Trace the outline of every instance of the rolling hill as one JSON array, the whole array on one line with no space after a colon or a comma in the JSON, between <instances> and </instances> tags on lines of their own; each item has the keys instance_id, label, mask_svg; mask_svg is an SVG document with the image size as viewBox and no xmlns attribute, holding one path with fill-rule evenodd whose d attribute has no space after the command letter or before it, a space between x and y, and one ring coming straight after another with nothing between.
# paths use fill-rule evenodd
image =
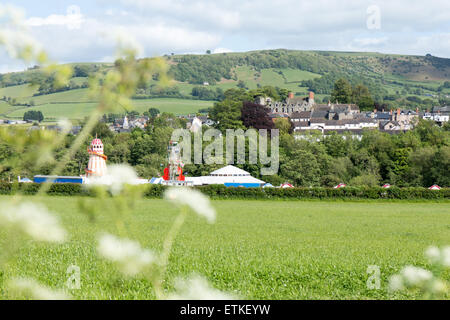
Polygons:
<instances>
[{"instance_id":1,"label":"rolling hill","mask_svg":"<svg viewBox=\"0 0 450 320\"><path fill-rule=\"evenodd\" d=\"M137 92L134 102L137 111L142 112L153 106L163 111L179 114L193 113L212 106L215 99L219 97L221 92L230 88L244 87L250 89L270 85L288 89L298 95L306 95L309 90L315 91L317 100L327 100L331 92L335 80L341 77L347 78L352 84L364 83L378 102L389 102L401 98L414 97L415 101L427 100L428 104L437 104L439 98L450 96L450 59L434 57L430 55L422 56L399 55L374 53L316 51L300 51L279 49L245 52L196 55L164 55L170 67L170 74L173 79L172 87L161 91L153 80ZM42 111L47 119L52 120L63 116L72 119L82 119L96 104L87 95L87 77L94 72L104 73L115 66L110 63L74 63L74 77L71 81L71 86L65 91L47 94L39 93L39 85L45 81L45 77L37 67L26 71L0 75L0 116L8 118L21 118L24 112L30 109ZM208 95L192 97L193 89L200 87L207 90Z\"/></svg>"}]
</instances>

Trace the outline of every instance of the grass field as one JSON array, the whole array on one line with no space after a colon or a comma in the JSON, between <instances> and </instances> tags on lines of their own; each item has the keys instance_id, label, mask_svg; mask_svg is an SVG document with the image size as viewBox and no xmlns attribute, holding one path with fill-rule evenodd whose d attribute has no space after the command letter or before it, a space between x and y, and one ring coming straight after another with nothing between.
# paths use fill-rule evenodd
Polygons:
<instances>
[{"instance_id":1,"label":"grass field","mask_svg":"<svg viewBox=\"0 0 450 320\"><path fill-rule=\"evenodd\" d=\"M367 299L412 298L414 296L390 295L386 292L387 278L409 264L428 267L422 252L430 245L448 245L450 240L450 208L448 203L368 202L282 201L229 201L212 201L218 213L216 224L210 225L192 214L188 218L176 240L170 260L166 287L171 290L175 277L197 273L203 275L218 289L238 293L241 298L254 299ZM118 234L116 218L106 207L93 223L77 209L80 198L48 197L41 200L54 212L59 215L65 227L71 234L70 241L62 245L39 245L31 241L20 249L19 257L11 263L0 278L0 288L3 280L13 276L30 276L49 286L62 288L67 280L66 268L73 263L81 268L81 289L72 291L73 297L83 299L154 299L150 283L141 279L123 279L112 265L99 258L95 252L95 241L97 234L103 231ZM176 217L176 210L162 200L146 200L138 201L132 214L126 217L125 229L128 237L139 241L145 247L160 251L162 240ZM368 265L378 265L381 270L381 290L370 290L366 288ZM4 233L0 233L0 245L4 246ZM6 201L10 197L2 196L0 201ZM91 197L84 201L98 201ZM444 276L448 281L450 276L447 272Z\"/></svg>"},{"instance_id":2,"label":"grass field","mask_svg":"<svg viewBox=\"0 0 450 320\"><path fill-rule=\"evenodd\" d=\"M24 84L22 85L13 86L2 88L0 88L0 97L6 96L7 97L15 98L20 100L22 98L30 97L37 92L38 86L33 86L28 84Z\"/></svg>"},{"instance_id":3,"label":"grass field","mask_svg":"<svg viewBox=\"0 0 450 320\"><path fill-rule=\"evenodd\" d=\"M24 113L28 110L32 110L41 111L46 119L57 119L61 118L76 119L82 119L90 114L97 104L93 102L87 102L79 103L71 102L61 103L51 103L30 107L17 109L7 114L8 118L22 118ZM193 100L169 98L157 98L153 99L139 99L133 100L134 111L135 110L141 113L152 107L158 108L162 112L169 112L178 115L182 114L195 113L200 109L205 108L212 107L214 102L212 101ZM2 110L2 106L0 104L0 110Z\"/></svg>"}]
</instances>

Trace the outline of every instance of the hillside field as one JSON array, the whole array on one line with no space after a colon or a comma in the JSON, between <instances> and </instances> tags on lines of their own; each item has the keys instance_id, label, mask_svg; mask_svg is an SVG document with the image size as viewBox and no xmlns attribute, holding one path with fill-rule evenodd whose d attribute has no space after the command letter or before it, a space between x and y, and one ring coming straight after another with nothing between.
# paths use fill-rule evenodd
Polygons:
<instances>
[{"instance_id":1,"label":"hillside field","mask_svg":"<svg viewBox=\"0 0 450 320\"><path fill-rule=\"evenodd\" d=\"M44 103L44 104L31 107L25 107L7 108L0 103L0 114L3 110L7 110L6 117L14 119L21 119L26 111L31 110L41 111L43 114L46 120L56 120L62 118L67 118L72 120L81 119L89 115L96 106L96 102L74 102L68 101L66 102ZM162 112L168 112L180 115L192 113L196 113L200 109L212 107L213 103L212 101L193 100L189 99L165 98L157 98L153 99L139 99L133 100L134 109L140 113L142 113L152 107L159 109ZM67 91L60 94L74 94L70 91ZM44 96L48 100L50 95ZM57 95L58 93L52 94Z\"/></svg>"},{"instance_id":2,"label":"hillside field","mask_svg":"<svg viewBox=\"0 0 450 320\"><path fill-rule=\"evenodd\" d=\"M218 213L217 222L211 225L193 214L189 215L174 246L170 261L166 289L171 290L176 277L197 273L206 277L214 287L237 294L243 299L390 299L417 298L413 296L391 295L386 290L388 278L406 265L429 267L423 255L424 250L431 245L450 245L450 207L448 203L418 202L380 202L268 201L212 201ZM114 266L96 256L95 239L103 231L118 235L117 216L113 216L107 206L115 205L111 200L92 223L87 215L79 212L78 206L81 201L95 202L95 198L55 197L40 198L52 212L58 215L71 236L70 242L60 245L44 245L31 241L21 247L17 258L10 263L0 279L0 289L4 280L14 276L30 276L53 288L63 288L67 278L66 269L73 264L79 266L81 271L81 289L70 292L77 299L153 299L152 289L147 280L122 278ZM158 251L177 213L176 209L163 200L139 199L131 213L125 217L121 235L139 241L143 247ZM381 271L381 290L370 290L365 286L368 276L366 272L369 265L378 265ZM5 247L5 234L0 229L0 245ZM1 196L0 201L8 201L11 197ZM442 275L448 280L450 276L448 271ZM2 290L4 298L9 298L8 293Z\"/></svg>"},{"instance_id":3,"label":"hillside field","mask_svg":"<svg viewBox=\"0 0 450 320\"><path fill-rule=\"evenodd\" d=\"M415 56L361 52L305 51L278 49L216 54L192 55L165 55L164 58L170 66L169 75L173 80L170 94L151 91L158 86L155 80L150 80L139 95L146 98L160 98L165 95L168 100L148 99L136 103L136 110L142 112L151 107L157 107L163 112L171 112L179 115L193 113L213 105L214 101L192 101L192 89L208 82L206 88L213 92L244 86L249 89L267 86L284 88L299 96L307 96L309 90L315 91L316 101L325 103L329 100L334 81L341 77L348 79L352 84L363 83L368 87L377 102L394 103L395 108L403 104L406 97L420 99L428 102L428 107L439 102L439 99L450 95L450 88L448 84L450 77L450 59L428 56ZM39 90L39 86L46 78L36 69L0 75L0 117L17 119L23 116L25 104L43 112L45 118L51 121L61 117L76 119L84 118L91 108L92 98L87 95L88 89L79 87L87 84L89 75L97 72L104 74L113 68L113 63L74 63L70 65L84 70L83 75L75 74L71 81L72 85L68 91L35 96ZM205 99L216 99L210 95ZM38 85L29 86L30 82Z\"/></svg>"}]
</instances>

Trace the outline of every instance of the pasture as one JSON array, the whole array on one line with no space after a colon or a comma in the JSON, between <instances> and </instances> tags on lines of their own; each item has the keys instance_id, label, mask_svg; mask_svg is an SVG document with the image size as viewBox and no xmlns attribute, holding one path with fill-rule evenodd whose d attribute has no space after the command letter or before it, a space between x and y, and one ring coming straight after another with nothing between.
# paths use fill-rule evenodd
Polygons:
<instances>
[{"instance_id":1,"label":"pasture","mask_svg":"<svg viewBox=\"0 0 450 320\"><path fill-rule=\"evenodd\" d=\"M407 295L390 295L387 291L387 279L406 265L429 267L422 253L430 245L448 245L450 241L450 206L446 203L420 202L364 202L217 200L211 202L217 211L217 222L211 225L195 215L190 214L174 244L165 285L170 291L176 277L196 273L205 276L214 287L231 292L247 299L390 299L415 298ZM70 265L79 265L81 272L81 289L70 291L75 299L153 299L152 287L146 280L123 278L113 265L98 257L95 247L97 235L104 231L139 241L142 246L157 251L161 250L162 242L177 214L177 210L164 200L148 199L137 200L133 210L120 218L107 208L114 205L112 200L92 219L78 210L80 203L95 203L96 198L59 197L25 198L21 201L38 199L57 215L71 236L69 241L61 245L49 245L27 240L0 276L0 289L5 280L14 276L29 276L52 288L63 288L68 276L65 272ZM381 290L369 290L366 286L368 275L366 271L369 265L378 265L381 271ZM5 232L0 229L0 247L9 246L5 241ZM0 196L0 202L11 200L9 196ZM450 273L442 275L449 280ZM6 291L2 298L9 298Z\"/></svg>"},{"instance_id":2,"label":"pasture","mask_svg":"<svg viewBox=\"0 0 450 320\"><path fill-rule=\"evenodd\" d=\"M26 111L31 110L41 111L43 114L46 120L53 120L63 118L67 118L72 120L77 119L82 119L90 115L97 105L95 102L60 102L56 103L48 103L31 107L22 107L7 114L8 118L17 118L21 119ZM132 101L134 109L140 113L142 113L152 107L160 110L160 112L166 112L173 113L177 115L192 113L196 113L200 109L212 107L213 105L213 101L194 100L170 98L157 98L153 99L136 99ZM70 90L66 93L74 93L78 90ZM42 97L48 97L49 95Z\"/></svg>"}]
</instances>

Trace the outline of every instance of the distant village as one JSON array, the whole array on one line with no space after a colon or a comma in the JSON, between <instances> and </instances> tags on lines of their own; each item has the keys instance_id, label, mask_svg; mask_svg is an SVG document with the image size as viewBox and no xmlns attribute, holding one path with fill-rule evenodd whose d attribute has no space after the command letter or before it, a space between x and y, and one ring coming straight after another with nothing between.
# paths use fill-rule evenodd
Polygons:
<instances>
[{"instance_id":1,"label":"distant village","mask_svg":"<svg viewBox=\"0 0 450 320\"><path fill-rule=\"evenodd\" d=\"M403 132L412 129L420 118L434 121L439 125L449 121L450 113L450 107L433 107L430 111L408 110L399 109L393 110L385 110L361 111L357 105L353 104L340 104L340 102L324 104L316 104L314 100L314 93L310 92L308 97L295 97L291 92L285 101L272 101L272 99L267 97L259 97L256 102L268 108L271 118L288 118L292 123L294 128L294 132L303 133L308 132L308 130L319 130L322 134L326 134L332 131L340 133L346 132L350 132L354 134L361 134L363 129L377 129L384 132L393 133Z\"/></svg>"},{"instance_id":2,"label":"distant village","mask_svg":"<svg viewBox=\"0 0 450 320\"><path fill-rule=\"evenodd\" d=\"M255 102L265 108L273 121L278 118L285 118L292 122L294 132L298 135L306 134L312 130L318 131L325 135L334 132L341 133L348 132L354 135L360 135L364 129L371 129L394 134L410 130L422 119L430 120L441 126L450 119L450 106L440 107L436 106L429 110L423 111L406 109L361 111L356 104L331 103L325 104L317 104L314 100L314 93L310 92L308 97L295 97L293 93L289 93L288 97L283 101L274 101L269 97L257 97ZM145 129L150 118L146 116L125 116L115 119L109 125L110 130L117 133L130 132L135 128ZM190 114L177 116L187 120L187 128L194 132L203 126L212 126L216 123L206 115ZM9 120L0 119L0 125L13 125L31 123L35 121ZM44 128L48 130L62 130L58 125L39 126L30 129ZM73 126L70 132L75 135L81 130L81 126Z\"/></svg>"},{"instance_id":3,"label":"distant village","mask_svg":"<svg viewBox=\"0 0 450 320\"><path fill-rule=\"evenodd\" d=\"M300 135L316 129L325 135L333 131L339 133L349 132L355 135L360 135L363 129L374 129L393 134L410 130L417 124L420 118L434 121L438 126L450 120L450 106L440 107L436 106L427 111L411 110L406 109L362 111L354 104L342 104L338 103L318 104L314 103L314 93L310 92L308 97L295 97L291 92L285 101L273 101L268 97L258 97L255 102L266 108L272 120L279 118L288 118L292 123L294 132ZM111 130L117 132L127 132L136 127L144 128L148 120L145 116L138 117L131 120L126 115L124 118L115 120L110 126ZM187 115L178 117L187 119L187 128L195 131L202 126L212 126L216 123L205 115Z\"/></svg>"}]
</instances>

